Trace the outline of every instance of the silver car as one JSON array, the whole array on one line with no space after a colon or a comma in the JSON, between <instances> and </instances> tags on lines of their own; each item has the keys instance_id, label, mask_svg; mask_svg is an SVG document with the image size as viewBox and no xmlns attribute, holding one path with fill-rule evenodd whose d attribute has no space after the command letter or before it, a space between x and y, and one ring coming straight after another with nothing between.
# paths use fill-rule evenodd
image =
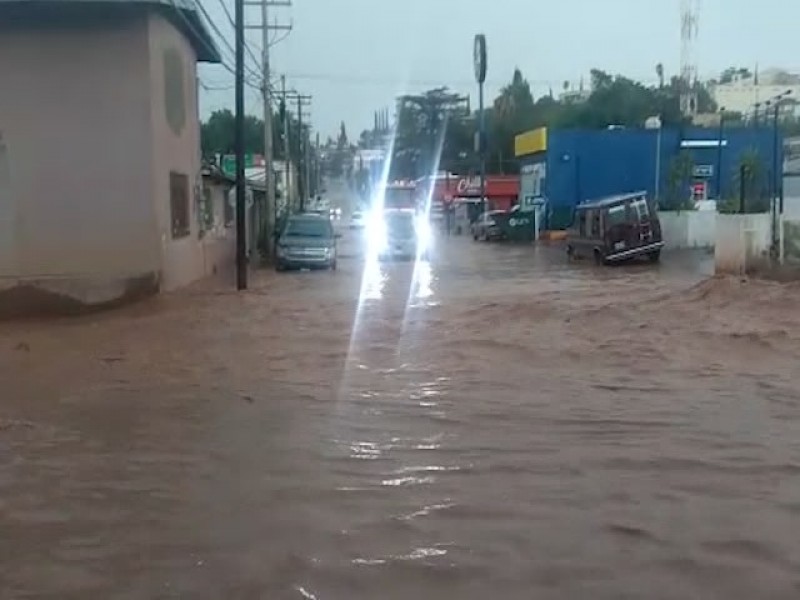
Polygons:
<instances>
[{"instance_id":1,"label":"silver car","mask_svg":"<svg viewBox=\"0 0 800 600\"><path fill-rule=\"evenodd\" d=\"M289 217L283 230L278 239L276 261L276 269L280 271L289 269L306 268L323 268L335 270L337 265L337 246L336 242L338 237L329 218L310 214L300 214Z\"/></svg>"}]
</instances>

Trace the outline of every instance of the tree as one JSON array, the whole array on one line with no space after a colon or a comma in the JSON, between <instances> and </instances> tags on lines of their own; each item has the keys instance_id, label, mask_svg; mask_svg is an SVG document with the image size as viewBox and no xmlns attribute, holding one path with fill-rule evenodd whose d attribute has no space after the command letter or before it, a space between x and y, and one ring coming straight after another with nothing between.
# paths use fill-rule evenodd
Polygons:
<instances>
[{"instance_id":1,"label":"tree","mask_svg":"<svg viewBox=\"0 0 800 600\"><path fill-rule=\"evenodd\" d=\"M421 94L405 95L398 99L398 111L393 153L391 164L391 178L413 179L429 174L438 169L446 169L448 161L453 159L453 154L460 151L451 143L455 139L450 132L457 130L458 122L465 118L468 99L449 90L445 87L429 90Z\"/></svg>"},{"instance_id":2,"label":"tree","mask_svg":"<svg viewBox=\"0 0 800 600\"><path fill-rule=\"evenodd\" d=\"M512 81L501 89L500 93L494 102L490 117L490 137L487 150L487 160L490 170L499 172L514 171L517 165L514 159L514 139L517 134L539 125L536 107L529 83L518 68L513 71ZM564 82L568 88L568 82Z\"/></svg>"},{"instance_id":3,"label":"tree","mask_svg":"<svg viewBox=\"0 0 800 600\"><path fill-rule=\"evenodd\" d=\"M344 121L342 121L340 125L340 132L337 141L337 145L339 150L343 150L349 147L349 143L348 138Z\"/></svg>"},{"instance_id":4,"label":"tree","mask_svg":"<svg viewBox=\"0 0 800 600\"><path fill-rule=\"evenodd\" d=\"M235 150L235 116L229 109L222 109L212 113L207 121L201 123L201 149L203 156L208 157L218 154L233 154ZM253 115L246 115L244 120L245 130L245 154L264 154L264 121ZM275 159L284 161L284 126L280 114L276 112L273 116L273 154ZM297 134L297 121L289 117L289 132L290 140L296 140ZM296 158L296 153L292 151Z\"/></svg>"},{"instance_id":5,"label":"tree","mask_svg":"<svg viewBox=\"0 0 800 600\"><path fill-rule=\"evenodd\" d=\"M230 110L224 109L213 112L207 121L201 124L201 148L204 156L210 156L216 154L232 154L235 149L235 116ZM264 148L264 130L263 121L255 116L247 115L245 119L245 152L263 154Z\"/></svg>"},{"instance_id":6,"label":"tree","mask_svg":"<svg viewBox=\"0 0 800 600\"><path fill-rule=\"evenodd\" d=\"M678 211L688 209L691 205L691 191L689 188L693 175L694 169L694 163L691 154L683 150L671 160L668 176L668 187L665 208Z\"/></svg>"},{"instance_id":7,"label":"tree","mask_svg":"<svg viewBox=\"0 0 800 600\"><path fill-rule=\"evenodd\" d=\"M719 84L724 84L732 82L736 77L745 78L752 78L753 76L752 72L747 68L743 67L729 67L722 72L719 78Z\"/></svg>"},{"instance_id":8,"label":"tree","mask_svg":"<svg viewBox=\"0 0 800 600\"><path fill-rule=\"evenodd\" d=\"M659 82L659 89L663 89L664 87L664 67L662 63L658 63L656 66L656 72Z\"/></svg>"}]
</instances>

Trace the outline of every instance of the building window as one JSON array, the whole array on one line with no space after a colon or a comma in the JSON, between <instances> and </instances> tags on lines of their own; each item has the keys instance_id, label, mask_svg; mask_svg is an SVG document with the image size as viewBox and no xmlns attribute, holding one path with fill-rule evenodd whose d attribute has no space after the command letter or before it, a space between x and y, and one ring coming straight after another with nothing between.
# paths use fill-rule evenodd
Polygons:
<instances>
[{"instance_id":1,"label":"building window","mask_svg":"<svg viewBox=\"0 0 800 600\"><path fill-rule=\"evenodd\" d=\"M175 239L184 237L190 235L190 223L189 184L189 180L187 175L170 171L170 197L171 219L171 227L172 237Z\"/></svg>"}]
</instances>

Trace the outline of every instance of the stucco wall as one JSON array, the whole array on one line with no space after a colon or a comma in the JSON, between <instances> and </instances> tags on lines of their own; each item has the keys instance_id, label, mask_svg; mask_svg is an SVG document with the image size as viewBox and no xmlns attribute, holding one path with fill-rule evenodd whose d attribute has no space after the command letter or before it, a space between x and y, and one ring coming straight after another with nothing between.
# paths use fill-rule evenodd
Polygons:
<instances>
[{"instance_id":1,"label":"stucco wall","mask_svg":"<svg viewBox=\"0 0 800 600\"><path fill-rule=\"evenodd\" d=\"M745 274L767 269L770 265L769 251L771 244L771 214L759 214L733 215L716 214L715 269L717 273Z\"/></svg>"},{"instance_id":2,"label":"stucco wall","mask_svg":"<svg viewBox=\"0 0 800 600\"><path fill-rule=\"evenodd\" d=\"M151 127L154 133L154 145L151 153L152 187L152 200L157 217L162 263L162 289L171 290L187 284L203 276L205 272L203 245L200 238L198 211L198 186L200 182L200 132L197 99L196 54L187 40L164 18L155 13L150 15L148 22ZM172 235L170 205L170 171L188 175L190 194L190 234L175 240ZM173 108L183 105L183 113L170 112L170 104ZM174 68L177 56L179 69Z\"/></svg>"},{"instance_id":3,"label":"stucco wall","mask_svg":"<svg viewBox=\"0 0 800 600\"><path fill-rule=\"evenodd\" d=\"M0 152L0 243L0 277L36 280L94 278L105 275L134 277L158 271L160 260L155 235L155 216L151 201L151 139L146 16L131 15L123 18L64 25L49 23L40 27L0 27L0 133L4 150Z\"/></svg>"},{"instance_id":4,"label":"stucco wall","mask_svg":"<svg viewBox=\"0 0 800 600\"><path fill-rule=\"evenodd\" d=\"M203 234L202 240L203 256L203 275L208 276L228 270L233 267L235 258L235 239L233 222L226 225L225 220L224 206L227 201L227 187L206 182L206 186L211 194L211 205L213 226Z\"/></svg>"}]
</instances>

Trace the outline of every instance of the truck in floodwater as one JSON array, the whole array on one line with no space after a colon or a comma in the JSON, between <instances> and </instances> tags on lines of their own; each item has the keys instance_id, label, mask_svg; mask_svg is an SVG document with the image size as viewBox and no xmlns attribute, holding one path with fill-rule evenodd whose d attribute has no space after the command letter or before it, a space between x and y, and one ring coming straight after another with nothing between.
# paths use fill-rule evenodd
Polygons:
<instances>
[{"instance_id":1,"label":"truck in floodwater","mask_svg":"<svg viewBox=\"0 0 800 600\"><path fill-rule=\"evenodd\" d=\"M418 210L418 202L415 183L411 182L402 182L390 182L385 185L383 196L382 209L405 209Z\"/></svg>"}]
</instances>

